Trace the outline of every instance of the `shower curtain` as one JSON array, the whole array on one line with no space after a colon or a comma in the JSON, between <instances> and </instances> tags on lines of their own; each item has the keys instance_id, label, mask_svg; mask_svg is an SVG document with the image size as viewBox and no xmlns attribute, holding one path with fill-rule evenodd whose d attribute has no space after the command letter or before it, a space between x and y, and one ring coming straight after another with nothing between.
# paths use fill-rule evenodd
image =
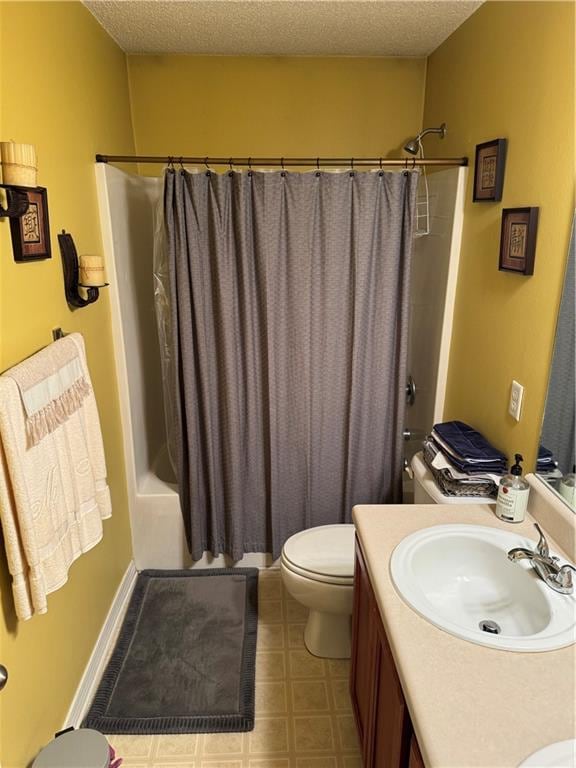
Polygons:
<instances>
[{"instance_id":1,"label":"shower curtain","mask_svg":"<svg viewBox=\"0 0 576 768\"><path fill-rule=\"evenodd\" d=\"M277 558L287 537L310 526L350 522L352 505L401 501L402 435L405 395L409 273L417 172L338 173L238 172L219 174L168 170L164 178L165 253L168 260L171 351L173 366L177 471L180 497L188 542L193 559L200 559L204 550L238 559L246 552L270 552Z\"/></svg>"}]
</instances>

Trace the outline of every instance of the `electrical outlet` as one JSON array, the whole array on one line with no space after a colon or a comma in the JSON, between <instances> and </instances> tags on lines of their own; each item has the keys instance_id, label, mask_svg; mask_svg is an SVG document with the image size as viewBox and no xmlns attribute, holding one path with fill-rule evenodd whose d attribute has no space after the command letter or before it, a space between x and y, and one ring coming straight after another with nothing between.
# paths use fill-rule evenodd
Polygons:
<instances>
[{"instance_id":1,"label":"electrical outlet","mask_svg":"<svg viewBox=\"0 0 576 768\"><path fill-rule=\"evenodd\" d=\"M517 421L520 421L521 416L522 404L524 390L523 386L514 380L513 380L511 385L510 398L508 410L510 415Z\"/></svg>"}]
</instances>

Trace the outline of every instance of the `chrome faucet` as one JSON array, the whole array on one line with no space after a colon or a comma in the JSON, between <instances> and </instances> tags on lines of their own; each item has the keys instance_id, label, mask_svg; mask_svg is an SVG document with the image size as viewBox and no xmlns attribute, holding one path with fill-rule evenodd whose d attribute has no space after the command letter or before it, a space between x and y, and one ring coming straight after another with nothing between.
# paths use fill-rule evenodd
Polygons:
<instances>
[{"instance_id":1,"label":"chrome faucet","mask_svg":"<svg viewBox=\"0 0 576 768\"><path fill-rule=\"evenodd\" d=\"M508 558L514 562L525 559L529 560L531 564L541 579L552 589L563 594L572 594L574 590L573 575L576 570L571 564L559 565L559 558L550 555L547 541L539 525L533 523L539 534L539 540L534 551L521 547L512 549L508 553Z\"/></svg>"}]
</instances>

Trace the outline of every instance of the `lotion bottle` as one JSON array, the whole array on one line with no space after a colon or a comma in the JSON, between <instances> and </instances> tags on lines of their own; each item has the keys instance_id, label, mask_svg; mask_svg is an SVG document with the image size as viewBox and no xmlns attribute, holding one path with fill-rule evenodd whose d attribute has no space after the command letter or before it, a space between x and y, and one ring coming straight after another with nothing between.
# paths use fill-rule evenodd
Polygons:
<instances>
[{"instance_id":1,"label":"lotion bottle","mask_svg":"<svg viewBox=\"0 0 576 768\"><path fill-rule=\"evenodd\" d=\"M504 475L500 481L495 512L496 516L503 521L515 523L522 522L524 519L527 505L529 490L529 485L522 475L522 468L520 463L524 458L519 454L515 454L515 463L510 470L510 474Z\"/></svg>"}]
</instances>

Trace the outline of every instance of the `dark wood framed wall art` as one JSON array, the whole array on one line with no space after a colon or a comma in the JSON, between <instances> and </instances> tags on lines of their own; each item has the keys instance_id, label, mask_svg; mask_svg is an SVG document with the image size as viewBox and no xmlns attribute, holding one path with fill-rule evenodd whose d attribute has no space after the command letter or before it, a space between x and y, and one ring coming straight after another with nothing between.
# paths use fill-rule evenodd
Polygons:
<instances>
[{"instance_id":1,"label":"dark wood framed wall art","mask_svg":"<svg viewBox=\"0 0 576 768\"><path fill-rule=\"evenodd\" d=\"M507 140L502 138L476 145L474 186L473 191L473 202L496 202L501 201L502 197Z\"/></svg>"},{"instance_id":2,"label":"dark wood framed wall art","mask_svg":"<svg viewBox=\"0 0 576 768\"><path fill-rule=\"evenodd\" d=\"M503 209L500 244L499 269L503 271L509 271L527 275L533 275L534 267L539 207L526 207Z\"/></svg>"},{"instance_id":3,"label":"dark wood framed wall art","mask_svg":"<svg viewBox=\"0 0 576 768\"><path fill-rule=\"evenodd\" d=\"M51 258L51 253L47 193L46 187L26 188L29 205L25 213L20 217L10 219L10 226L13 252L15 261L24 262Z\"/></svg>"}]
</instances>

